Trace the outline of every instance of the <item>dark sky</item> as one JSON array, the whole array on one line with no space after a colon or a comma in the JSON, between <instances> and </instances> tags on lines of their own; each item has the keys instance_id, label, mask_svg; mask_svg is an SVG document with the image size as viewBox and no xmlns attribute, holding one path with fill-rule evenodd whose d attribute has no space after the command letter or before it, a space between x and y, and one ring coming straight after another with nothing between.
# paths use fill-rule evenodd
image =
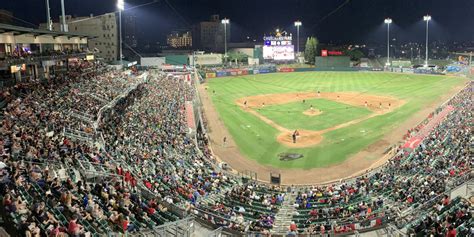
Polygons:
<instances>
[{"instance_id":1,"label":"dark sky","mask_svg":"<svg viewBox=\"0 0 474 237\"><path fill-rule=\"evenodd\" d=\"M195 22L208 19L211 14L217 14L231 19L232 41L238 41L247 36L261 38L265 32L269 32L276 27L284 28L289 32L296 32L292 22L298 19L304 23L301 29L302 36L316 35L322 42L355 42L359 43L372 42L384 42L386 29L383 23L384 17L391 17L394 22L392 29L393 35L397 40L422 42L424 38L424 25L422 21L422 16L428 13L432 15L433 20L430 26L430 36L432 40L451 41L469 41L474 40L474 0L165 0L125 0L127 8L150 2L155 3L129 10L124 14L135 14L138 19L139 36L150 41L162 41L165 35L172 29L189 27ZM35 24L45 21L45 0L2 0L1 7L13 12L16 17ZM114 11L116 0L66 0L66 14L79 15L99 14ZM57 19L60 13L60 0L50 0L52 18Z\"/></svg>"}]
</instances>

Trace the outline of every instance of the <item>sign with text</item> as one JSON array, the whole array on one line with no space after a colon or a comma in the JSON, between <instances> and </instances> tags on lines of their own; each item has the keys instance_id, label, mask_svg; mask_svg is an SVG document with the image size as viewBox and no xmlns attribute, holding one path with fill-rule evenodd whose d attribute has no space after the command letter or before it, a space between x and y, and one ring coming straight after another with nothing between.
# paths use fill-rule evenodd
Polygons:
<instances>
[{"instance_id":1,"label":"sign with text","mask_svg":"<svg viewBox=\"0 0 474 237\"><path fill-rule=\"evenodd\" d=\"M321 50L321 55L322 57L333 56L342 56L343 54L343 52L342 51L338 51L332 50L333 51L325 50Z\"/></svg>"},{"instance_id":2,"label":"sign with text","mask_svg":"<svg viewBox=\"0 0 474 237\"><path fill-rule=\"evenodd\" d=\"M321 50L321 56L323 57L327 57L328 55L328 51L326 50Z\"/></svg>"}]
</instances>

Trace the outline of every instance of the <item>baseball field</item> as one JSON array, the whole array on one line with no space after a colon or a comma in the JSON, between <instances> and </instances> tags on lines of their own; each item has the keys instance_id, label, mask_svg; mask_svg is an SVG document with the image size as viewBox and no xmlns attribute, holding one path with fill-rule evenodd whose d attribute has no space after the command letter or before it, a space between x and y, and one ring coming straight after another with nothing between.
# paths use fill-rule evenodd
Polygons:
<instances>
[{"instance_id":1,"label":"baseball field","mask_svg":"<svg viewBox=\"0 0 474 237\"><path fill-rule=\"evenodd\" d=\"M266 167L272 170L310 170L316 168L336 167L359 153L359 159L352 162L373 163L380 159L381 151L400 140L406 131L420 122L437 106L451 95L465 83L464 79L454 77L373 72L299 72L297 73L278 73L209 79L203 86L202 92L211 103L212 109L205 109L213 147L218 151L220 159L239 166L234 159L251 159L244 169ZM230 153L240 153L237 158ZM291 158L281 159L289 154Z\"/></svg>"}]
</instances>

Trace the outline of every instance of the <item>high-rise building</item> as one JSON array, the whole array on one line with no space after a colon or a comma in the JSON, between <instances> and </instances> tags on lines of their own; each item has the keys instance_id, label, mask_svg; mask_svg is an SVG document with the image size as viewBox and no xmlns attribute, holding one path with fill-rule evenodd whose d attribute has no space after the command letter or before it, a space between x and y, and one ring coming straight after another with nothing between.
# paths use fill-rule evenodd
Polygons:
<instances>
[{"instance_id":1,"label":"high-rise building","mask_svg":"<svg viewBox=\"0 0 474 237\"><path fill-rule=\"evenodd\" d=\"M167 36L167 44L172 48L191 48L192 46L192 36L190 32L189 31L185 32L181 32L175 31L173 32Z\"/></svg>"},{"instance_id":2,"label":"high-rise building","mask_svg":"<svg viewBox=\"0 0 474 237\"><path fill-rule=\"evenodd\" d=\"M220 20L219 15L212 15L209 21L200 22L194 25L192 34L193 36L193 44L194 48L202 50L206 50L216 52L224 52L224 41L225 37L224 32L224 27ZM227 40L229 43L230 35L230 26L227 26Z\"/></svg>"},{"instance_id":3,"label":"high-rise building","mask_svg":"<svg viewBox=\"0 0 474 237\"><path fill-rule=\"evenodd\" d=\"M129 47L136 48L138 45L137 33L136 24L136 19L137 19L136 15L132 15L124 14L122 12L123 24L124 22L123 29L123 42L129 46Z\"/></svg>"},{"instance_id":4,"label":"high-rise building","mask_svg":"<svg viewBox=\"0 0 474 237\"><path fill-rule=\"evenodd\" d=\"M96 37L88 41L88 49L96 51L97 57L102 58L106 61L110 61L119 60L118 26L116 15L115 13L106 13L106 14L95 16L91 15L87 17L73 17L69 15L66 15L66 22L69 28L69 32L81 33L90 35ZM52 31L60 31L60 23L62 18L60 16L60 21L52 23ZM40 23L40 29L47 29L47 23Z\"/></svg>"}]
</instances>

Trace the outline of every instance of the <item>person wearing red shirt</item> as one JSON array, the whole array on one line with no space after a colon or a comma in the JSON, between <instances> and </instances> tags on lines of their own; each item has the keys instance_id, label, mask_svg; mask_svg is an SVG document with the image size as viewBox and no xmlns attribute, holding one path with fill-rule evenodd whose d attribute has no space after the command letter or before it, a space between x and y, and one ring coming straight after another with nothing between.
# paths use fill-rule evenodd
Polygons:
<instances>
[{"instance_id":1,"label":"person wearing red shirt","mask_svg":"<svg viewBox=\"0 0 474 237\"><path fill-rule=\"evenodd\" d=\"M145 180L144 182L146 187L149 189L153 188L152 187L152 185L149 181Z\"/></svg>"},{"instance_id":2,"label":"person wearing red shirt","mask_svg":"<svg viewBox=\"0 0 474 237\"><path fill-rule=\"evenodd\" d=\"M131 178L131 174L130 171L127 170L125 173L125 182L128 182L126 183L130 182Z\"/></svg>"},{"instance_id":3,"label":"person wearing red shirt","mask_svg":"<svg viewBox=\"0 0 474 237\"><path fill-rule=\"evenodd\" d=\"M120 176L124 175L123 174L123 170L121 166L118 166L117 169L117 174Z\"/></svg>"},{"instance_id":4,"label":"person wearing red shirt","mask_svg":"<svg viewBox=\"0 0 474 237\"><path fill-rule=\"evenodd\" d=\"M446 234L446 237L456 237L457 234L456 229L453 228L453 226L449 226L448 230Z\"/></svg>"},{"instance_id":5,"label":"person wearing red shirt","mask_svg":"<svg viewBox=\"0 0 474 237\"><path fill-rule=\"evenodd\" d=\"M445 195L442 201L443 205L444 206L450 205L449 204L450 200L449 197L450 196Z\"/></svg>"},{"instance_id":6,"label":"person wearing red shirt","mask_svg":"<svg viewBox=\"0 0 474 237\"><path fill-rule=\"evenodd\" d=\"M156 211L154 208L150 207L147 209L147 211L149 215L153 215Z\"/></svg>"},{"instance_id":7,"label":"person wearing red shirt","mask_svg":"<svg viewBox=\"0 0 474 237\"><path fill-rule=\"evenodd\" d=\"M68 233L72 236L80 236L83 232L83 227L79 224L75 223L77 222L77 216L73 216L73 217L70 221L68 227Z\"/></svg>"},{"instance_id":8,"label":"person wearing red shirt","mask_svg":"<svg viewBox=\"0 0 474 237\"><path fill-rule=\"evenodd\" d=\"M291 222L290 227L289 228L291 232L296 232L297 230L297 224L296 226L295 222Z\"/></svg>"}]
</instances>

